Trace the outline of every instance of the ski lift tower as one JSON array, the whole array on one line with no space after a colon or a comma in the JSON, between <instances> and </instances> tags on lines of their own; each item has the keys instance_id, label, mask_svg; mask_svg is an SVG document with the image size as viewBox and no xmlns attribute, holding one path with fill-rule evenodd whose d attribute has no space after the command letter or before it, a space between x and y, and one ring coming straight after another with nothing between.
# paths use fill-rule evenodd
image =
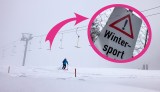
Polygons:
<instances>
[{"instance_id":1,"label":"ski lift tower","mask_svg":"<svg viewBox=\"0 0 160 92\"><path fill-rule=\"evenodd\" d=\"M22 66L26 65L25 64L26 57L27 51L28 42L33 38L32 35L33 34L26 33L22 33L22 36L21 41L25 41L26 42L25 47L23 61Z\"/></svg>"}]
</instances>

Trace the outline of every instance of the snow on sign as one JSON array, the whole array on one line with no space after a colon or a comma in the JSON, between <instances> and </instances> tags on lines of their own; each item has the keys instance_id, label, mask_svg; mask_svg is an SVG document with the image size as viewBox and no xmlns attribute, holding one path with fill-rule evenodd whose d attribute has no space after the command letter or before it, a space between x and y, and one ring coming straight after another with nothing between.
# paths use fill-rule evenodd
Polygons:
<instances>
[{"instance_id":1,"label":"snow on sign","mask_svg":"<svg viewBox=\"0 0 160 92\"><path fill-rule=\"evenodd\" d=\"M130 58L132 58L133 54L133 53L137 39L140 29L142 22L142 20L138 17L135 15L130 11L124 8L119 7L115 7L113 11L106 24L102 30L98 38L94 43L98 50L102 53L110 57L111 58L118 60L122 60Z\"/></svg>"}]
</instances>

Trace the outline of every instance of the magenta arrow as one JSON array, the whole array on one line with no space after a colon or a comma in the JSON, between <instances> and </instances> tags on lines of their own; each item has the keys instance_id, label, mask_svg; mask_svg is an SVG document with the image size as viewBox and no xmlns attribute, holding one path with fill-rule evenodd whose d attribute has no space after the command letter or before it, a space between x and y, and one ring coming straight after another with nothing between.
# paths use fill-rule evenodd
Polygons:
<instances>
[{"instance_id":1,"label":"magenta arrow","mask_svg":"<svg viewBox=\"0 0 160 92\"><path fill-rule=\"evenodd\" d=\"M55 37L57 33L63 26L69 22L73 21L77 20L76 21L75 25L87 19L89 18L87 18L76 13L75 12L76 17L74 18L67 19L59 23L52 28L49 32L46 37L46 40L45 41L49 40L50 44L50 50L52 45L52 44Z\"/></svg>"}]
</instances>

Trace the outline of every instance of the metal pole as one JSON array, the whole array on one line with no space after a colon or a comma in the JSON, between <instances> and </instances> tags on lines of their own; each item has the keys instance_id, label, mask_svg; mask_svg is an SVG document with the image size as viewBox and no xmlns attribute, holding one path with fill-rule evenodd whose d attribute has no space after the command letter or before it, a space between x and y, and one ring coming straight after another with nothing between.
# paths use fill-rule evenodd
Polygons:
<instances>
[{"instance_id":1,"label":"metal pole","mask_svg":"<svg viewBox=\"0 0 160 92\"><path fill-rule=\"evenodd\" d=\"M146 64L146 70L148 70L148 64Z\"/></svg>"},{"instance_id":2,"label":"metal pole","mask_svg":"<svg viewBox=\"0 0 160 92\"><path fill-rule=\"evenodd\" d=\"M8 68L8 73L10 73L10 65Z\"/></svg>"},{"instance_id":3,"label":"metal pole","mask_svg":"<svg viewBox=\"0 0 160 92\"><path fill-rule=\"evenodd\" d=\"M76 75L77 71L76 73L76 67L75 70L75 78L77 74Z\"/></svg>"},{"instance_id":4,"label":"metal pole","mask_svg":"<svg viewBox=\"0 0 160 92\"><path fill-rule=\"evenodd\" d=\"M26 65L25 64L26 56L27 52L28 40L26 40L26 43L25 48L23 61L22 66Z\"/></svg>"}]
</instances>

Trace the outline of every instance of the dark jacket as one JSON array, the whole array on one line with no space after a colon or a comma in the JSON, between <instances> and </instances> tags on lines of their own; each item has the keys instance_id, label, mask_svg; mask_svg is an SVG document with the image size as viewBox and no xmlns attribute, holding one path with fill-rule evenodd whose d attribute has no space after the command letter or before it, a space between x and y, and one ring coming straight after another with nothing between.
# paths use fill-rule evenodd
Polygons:
<instances>
[{"instance_id":1,"label":"dark jacket","mask_svg":"<svg viewBox=\"0 0 160 92\"><path fill-rule=\"evenodd\" d=\"M65 65L69 63L68 62L67 59L64 59L63 61L63 65L64 63Z\"/></svg>"}]
</instances>

